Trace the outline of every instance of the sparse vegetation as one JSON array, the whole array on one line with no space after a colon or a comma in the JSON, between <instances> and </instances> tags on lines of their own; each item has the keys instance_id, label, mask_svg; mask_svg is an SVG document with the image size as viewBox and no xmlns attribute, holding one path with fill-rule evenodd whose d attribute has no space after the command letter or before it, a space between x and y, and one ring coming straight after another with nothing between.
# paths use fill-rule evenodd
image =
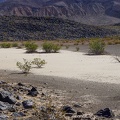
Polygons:
<instances>
[{"instance_id":1,"label":"sparse vegetation","mask_svg":"<svg viewBox=\"0 0 120 120\"><path fill-rule=\"evenodd\" d=\"M36 51L38 47L38 45L33 42L26 42L25 45L25 47L28 53L32 53Z\"/></svg>"},{"instance_id":2,"label":"sparse vegetation","mask_svg":"<svg viewBox=\"0 0 120 120\"><path fill-rule=\"evenodd\" d=\"M32 67L31 65L31 61L27 61L26 59L23 59L23 63L19 62L16 63L17 67L21 70L22 70L22 72L27 74L28 73L29 73Z\"/></svg>"},{"instance_id":3,"label":"sparse vegetation","mask_svg":"<svg viewBox=\"0 0 120 120\"><path fill-rule=\"evenodd\" d=\"M32 64L37 65L38 68L40 68L44 65L46 64L45 60L41 60L40 58L34 58L34 61L33 59Z\"/></svg>"},{"instance_id":4,"label":"sparse vegetation","mask_svg":"<svg viewBox=\"0 0 120 120\"><path fill-rule=\"evenodd\" d=\"M10 48L11 46L11 44L9 43L2 43L0 44L1 48Z\"/></svg>"},{"instance_id":5,"label":"sparse vegetation","mask_svg":"<svg viewBox=\"0 0 120 120\"><path fill-rule=\"evenodd\" d=\"M12 47L18 47L18 43L12 43Z\"/></svg>"},{"instance_id":6,"label":"sparse vegetation","mask_svg":"<svg viewBox=\"0 0 120 120\"><path fill-rule=\"evenodd\" d=\"M90 51L91 52L96 55L99 55L104 53L105 45L105 43L103 41L99 40L91 40L89 45Z\"/></svg>"},{"instance_id":7,"label":"sparse vegetation","mask_svg":"<svg viewBox=\"0 0 120 120\"><path fill-rule=\"evenodd\" d=\"M54 53L55 51L55 53L59 51L61 48L61 46L57 44L53 44L53 49L52 47L53 51Z\"/></svg>"},{"instance_id":8,"label":"sparse vegetation","mask_svg":"<svg viewBox=\"0 0 120 120\"><path fill-rule=\"evenodd\" d=\"M42 49L45 50L46 53L51 53L53 48L53 43L49 42L45 42L44 44L43 42Z\"/></svg>"},{"instance_id":9,"label":"sparse vegetation","mask_svg":"<svg viewBox=\"0 0 120 120\"><path fill-rule=\"evenodd\" d=\"M43 42L42 48L46 53L57 52L59 51L61 47L57 44L55 44L51 42L45 42L44 44Z\"/></svg>"}]
</instances>

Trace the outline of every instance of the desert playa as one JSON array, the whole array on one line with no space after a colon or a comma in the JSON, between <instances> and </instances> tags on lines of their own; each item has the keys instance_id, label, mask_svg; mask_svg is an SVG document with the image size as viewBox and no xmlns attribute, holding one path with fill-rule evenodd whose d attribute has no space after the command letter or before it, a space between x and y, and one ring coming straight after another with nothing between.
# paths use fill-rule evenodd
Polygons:
<instances>
[{"instance_id":1,"label":"desert playa","mask_svg":"<svg viewBox=\"0 0 120 120\"><path fill-rule=\"evenodd\" d=\"M1 49L0 52L1 55L0 60L0 69L7 70L17 71L20 72L16 65L17 60L18 61L22 62L24 58L28 60L32 60L34 58L38 58L45 59L47 63L43 68L39 69L32 68L31 73L37 75L54 76L67 78L71 78L84 81L104 82L107 83L114 83L119 84L120 82L120 76L119 72L120 68L120 63L114 59L115 56L109 55L97 55L99 56L92 55L88 55L85 53L81 52L77 52L64 50L60 50L60 52L58 53L52 53L50 54L44 53L43 54L41 50L37 50L40 52L36 53L30 54L25 53L26 50L22 49L17 49L12 48L8 49Z\"/></svg>"}]
</instances>

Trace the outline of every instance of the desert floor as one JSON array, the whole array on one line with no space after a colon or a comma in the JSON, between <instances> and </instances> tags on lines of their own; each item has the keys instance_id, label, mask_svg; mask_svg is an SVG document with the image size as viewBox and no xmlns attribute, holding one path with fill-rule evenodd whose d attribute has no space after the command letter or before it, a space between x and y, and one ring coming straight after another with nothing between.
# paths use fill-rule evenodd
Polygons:
<instances>
[{"instance_id":1,"label":"desert floor","mask_svg":"<svg viewBox=\"0 0 120 120\"><path fill-rule=\"evenodd\" d=\"M109 53L108 55L92 56L86 54L87 52L88 46L84 46L83 49L81 46L80 52L75 52L73 47L67 50L61 50L60 53L54 53L48 54L38 53L28 54L24 52L27 50L21 49L12 49L14 48L6 49L0 49L0 55L1 53L0 62L0 70L1 68L0 76L0 80L4 80L10 82L14 82L18 81L23 82L29 82L33 84L34 85L44 85L46 82L46 86L56 90L57 89L59 89L67 92L69 94L66 94L67 98L67 103L72 102L77 102L85 106L84 108L88 111L92 111L94 112L102 108L109 107L114 110L119 110L120 108L120 86L119 88L120 80L120 76L119 72L120 68L120 63L117 62L114 58L115 54L119 56L119 52L120 46L115 47L109 46L106 49L107 53ZM41 59L45 59L47 63L43 68L39 69L35 67L32 69L30 74L26 76L23 74L21 74L21 72L16 66L16 61L20 61L24 58L28 60L32 60L34 58L38 58L40 57ZM38 51L41 52L40 48Z\"/></svg>"}]
</instances>

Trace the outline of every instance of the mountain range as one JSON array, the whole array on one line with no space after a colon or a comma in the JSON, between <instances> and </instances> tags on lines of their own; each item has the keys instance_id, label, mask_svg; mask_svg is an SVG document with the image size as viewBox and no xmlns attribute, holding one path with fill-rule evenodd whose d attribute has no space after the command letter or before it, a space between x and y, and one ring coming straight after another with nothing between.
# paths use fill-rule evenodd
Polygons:
<instances>
[{"instance_id":1,"label":"mountain range","mask_svg":"<svg viewBox=\"0 0 120 120\"><path fill-rule=\"evenodd\" d=\"M107 25L111 24L120 23L120 0L0 0L0 15L3 16L3 15L8 16L12 15L19 16L27 16L44 17L54 17L67 19L86 24L95 25Z\"/></svg>"}]
</instances>

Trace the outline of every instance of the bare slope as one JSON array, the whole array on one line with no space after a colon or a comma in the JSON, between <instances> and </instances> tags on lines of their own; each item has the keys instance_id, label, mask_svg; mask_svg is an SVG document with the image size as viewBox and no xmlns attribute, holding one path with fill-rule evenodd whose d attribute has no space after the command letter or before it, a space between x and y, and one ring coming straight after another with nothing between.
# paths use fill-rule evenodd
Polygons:
<instances>
[{"instance_id":1,"label":"bare slope","mask_svg":"<svg viewBox=\"0 0 120 120\"><path fill-rule=\"evenodd\" d=\"M0 5L0 15L8 15L27 16L40 16L38 17L44 16L57 17L61 18L65 18L79 22L90 24L94 24L99 25L116 23L120 22L120 1L118 0L6 0L6 2L2 2Z\"/></svg>"}]
</instances>

